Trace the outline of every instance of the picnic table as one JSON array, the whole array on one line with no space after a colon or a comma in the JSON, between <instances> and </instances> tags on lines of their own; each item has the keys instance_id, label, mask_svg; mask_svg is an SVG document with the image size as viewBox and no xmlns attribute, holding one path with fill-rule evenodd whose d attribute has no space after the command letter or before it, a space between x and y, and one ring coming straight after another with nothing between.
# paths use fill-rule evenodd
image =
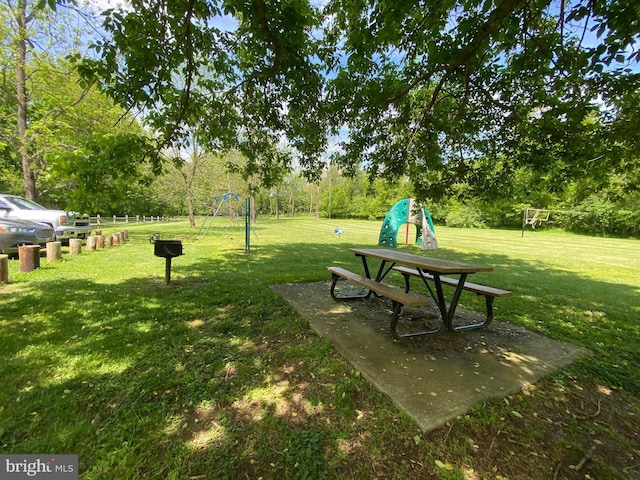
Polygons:
<instances>
[{"instance_id":1,"label":"picnic table","mask_svg":"<svg viewBox=\"0 0 640 480\"><path fill-rule=\"evenodd\" d=\"M392 299L394 310L391 325L392 334L397 338L429 335L439 332L443 327L449 331L477 328L487 325L493 317L492 303L494 298L511 294L511 292L465 281L468 275L479 272L488 272L494 269L489 266L479 265L441 259L382 248L350 248L352 252L362 260L365 275L361 276L339 267L328 267L333 276L331 294L334 299L367 298L373 293ZM405 277L405 295L410 295L410 277L420 278L441 314L442 324L438 329L398 336L396 329L399 309L404 305L417 306L424 305L416 295L403 297L396 287L382 282L391 271L397 271ZM487 308L487 316L483 322L455 327L453 321L456 309L461 295L464 289L485 297ZM334 291L339 276L369 289L368 294L358 297L337 297ZM372 277L369 262L372 258L380 262L376 275ZM449 303L445 297L443 285L454 287L454 291ZM457 278L448 277L454 274Z\"/></svg>"}]
</instances>

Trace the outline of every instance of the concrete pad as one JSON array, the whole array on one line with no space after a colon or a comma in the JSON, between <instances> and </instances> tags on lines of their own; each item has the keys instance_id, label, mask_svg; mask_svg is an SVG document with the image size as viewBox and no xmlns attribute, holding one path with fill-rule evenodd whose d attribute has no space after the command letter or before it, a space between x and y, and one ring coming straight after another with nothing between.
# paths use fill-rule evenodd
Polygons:
<instances>
[{"instance_id":1,"label":"concrete pad","mask_svg":"<svg viewBox=\"0 0 640 480\"><path fill-rule=\"evenodd\" d=\"M335 302L329 294L330 282L275 285L271 288L280 294L303 316L309 318L312 329L320 335L329 339L363 376L381 391L389 395L396 406L412 417L423 431L428 431L466 412L479 402L517 392L544 376L562 368L589 352L585 349L536 334L520 327L496 320L489 327L465 332L445 332L417 339L394 340L389 329L391 306L381 299L359 300L344 302ZM437 310L432 306L419 309L406 309L398 325L409 329L418 322L415 330L424 329L424 322L435 326L439 320ZM454 323L478 321L478 314L458 307ZM495 305L499 308L500 298Z\"/></svg>"}]
</instances>

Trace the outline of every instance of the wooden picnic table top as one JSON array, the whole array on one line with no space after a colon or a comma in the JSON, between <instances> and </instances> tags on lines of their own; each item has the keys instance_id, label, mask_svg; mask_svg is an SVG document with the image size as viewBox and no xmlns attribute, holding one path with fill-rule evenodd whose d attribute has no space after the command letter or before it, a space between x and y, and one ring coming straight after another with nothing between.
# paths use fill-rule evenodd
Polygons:
<instances>
[{"instance_id":1,"label":"wooden picnic table top","mask_svg":"<svg viewBox=\"0 0 640 480\"><path fill-rule=\"evenodd\" d=\"M397 263L418 268L427 272L442 274L460 274L465 273L488 272L494 269L489 266L479 265L441 259L382 248L351 248L350 250L358 256L369 257L379 259L383 261Z\"/></svg>"}]
</instances>

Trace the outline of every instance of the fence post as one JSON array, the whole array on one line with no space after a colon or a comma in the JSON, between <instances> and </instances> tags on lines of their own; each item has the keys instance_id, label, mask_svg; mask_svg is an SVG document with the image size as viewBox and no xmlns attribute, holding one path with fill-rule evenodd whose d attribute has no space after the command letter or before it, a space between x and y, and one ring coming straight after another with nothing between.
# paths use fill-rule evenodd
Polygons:
<instances>
[{"instance_id":1,"label":"fence post","mask_svg":"<svg viewBox=\"0 0 640 480\"><path fill-rule=\"evenodd\" d=\"M113 226L115 227L117 224L116 215L113 215Z\"/></svg>"},{"instance_id":2,"label":"fence post","mask_svg":"<svg viewBox=\"0 0 640 480\"><path fill-rule=\"evenodd\" d=\"M96 223L97 223L97 227L100 228L101 226L101 218L100 214L97 214Z\"/></svg>"},{"instance_id":3,"label":"fence post","mask_svg":"<svg viewBox=\"0 0 640 480\"><path fill-rule=\"evenodd\" d=\"M140 219L140 216L138 215L136 215L136 223L139 223Z\"/></svg>"},{"instance_id":4,"label":"fence post","mask_svg":"<svg viewBox=\"0 0 640 480\"><path fill-rule=\"evenodd\" d=\"M127 215L125 215L125 223L128 224L129 222L129 216Z\"/></svg>"}]
</instances>

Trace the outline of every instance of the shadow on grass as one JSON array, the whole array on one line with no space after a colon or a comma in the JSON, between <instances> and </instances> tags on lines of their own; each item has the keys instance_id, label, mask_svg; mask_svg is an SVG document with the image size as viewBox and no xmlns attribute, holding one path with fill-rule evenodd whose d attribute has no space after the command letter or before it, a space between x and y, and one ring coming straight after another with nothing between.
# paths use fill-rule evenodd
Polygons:
<instances>
[{"instance_id":1,"label":"shadow on grass","mask_svg":"<svg viewBox=\"0 0 640 480\"><path fill-rule=\"evenodd\" d=\"M354 425L370 388L337 357L328 343L309 332L306 322L268 286L276 283L328 280L327 265L340 264L359 272L360 262L344 245L293 244L254 248L248 257L239 251L212 258L200 257L188 264L174 261L172 285L164 286L161 267L156 278L132 278L112 285L91 280L44 280L21 285L11 297L3 299L0 339L1 365L0 451L7 453L79 453L83 478L179 478L202 475L213 478L261 477L314 478L336 475L354 475L361 466L351 464L349 458L358 454L340 449L340 441ZM582 362L580 368L616 385L640 392L639 326L629 319L638 315L637 291L627 285L601 282L494 255L463 256L444 248L433 255L495 266L495 272L478 276L478 282L512 290L514 297L496 301L496 317L590 348L597 355ZM471 295L463 297L462 304L482 312L482 302Z\"/></svg>"}]
</instances>

